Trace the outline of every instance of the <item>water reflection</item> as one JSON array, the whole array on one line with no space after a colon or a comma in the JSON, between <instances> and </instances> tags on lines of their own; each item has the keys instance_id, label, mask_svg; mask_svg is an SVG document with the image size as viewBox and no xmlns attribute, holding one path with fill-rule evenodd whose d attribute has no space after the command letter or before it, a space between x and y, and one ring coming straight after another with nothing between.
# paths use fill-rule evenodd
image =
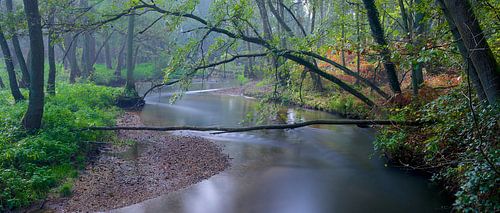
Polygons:
<instances>
[{"instance_id":1,"label":"water reflection","mask_svg":"<svg viewBox=\"0 0 500 213\"><path fill-rule=\"evenodd\" d=\"M375 158L370 158L373 148L374 132L370 129L363 129L352 126L329 126L319 125L291 130L274 130L214 135L208 133L178 132L174 134L193 134L209 138L224 146L224 150L232 157L231 168L206 180L180 191L117 210L115 212L177 212L181 213L240 212L268 212L272 213L317 212L434 212L442 210L441 206L446 203L437 190L431 187L425 179L413 176L400 171L385 168L383 162ZM174 105L168 104L168 97L164 97L158 102L148 102L140 116L146 125L166 126L170 125L225 126L238 126L245 117L247 113L254 109L256 102L242 97L233 97L199 93L186 96ZM307 110L283 109L288 123L314 119L333 119L337 117L327 113Z\"/></svg>"}]
</instances>

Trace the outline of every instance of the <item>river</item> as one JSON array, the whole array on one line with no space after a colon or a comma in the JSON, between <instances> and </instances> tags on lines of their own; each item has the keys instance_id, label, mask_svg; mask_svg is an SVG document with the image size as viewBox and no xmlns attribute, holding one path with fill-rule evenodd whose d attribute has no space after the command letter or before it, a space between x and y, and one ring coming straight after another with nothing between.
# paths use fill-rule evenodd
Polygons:
<instances>
[{"instance_id":1,"label":"river","mask_svg":"<svg viewBox=\"0 0 500 213\"><path fill-rule=\"evenodd\" d=\"M192 134L208 138L221 145L231 158L231 167L212 177L182 190L119 209L113 212L162 212L185 213L220 213L245 212L272 213L378 212L448 212L449 201L440 193L439 189L424 178L401 170L387 167L373 150L373 144L375 133L374 129L343 125L331 126L318 125L291 130L271 130L213 135L208 133L188 132L176 132L171 134ZM187 94L174 104L169 104L169 94L151 95L141 114L142 121L149 126L167 126L182 125L205 126L241 126L241 122L246 119L248 114L256 111L257 101L251 98L215 94L194 91ZM316 119L337 119L335 115L319 111L281 107L283 121L288 123Z\"/></svg>"}]
</instances>

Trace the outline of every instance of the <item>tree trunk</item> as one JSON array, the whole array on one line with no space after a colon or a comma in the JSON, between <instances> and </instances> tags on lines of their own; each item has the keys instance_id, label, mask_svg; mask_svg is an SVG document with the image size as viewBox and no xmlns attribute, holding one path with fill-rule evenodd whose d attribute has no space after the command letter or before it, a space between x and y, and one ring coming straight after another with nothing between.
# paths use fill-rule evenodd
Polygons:
<instances>
[{"instance_id":1,"label":"tree trunk","mask_svg":"<svg viewBox=\"0 0 500 213\"><path fill-rule=\"evenodd\" d=\"M87 78L91 75L92 71L92 62L91 62L93 58L91 55L91 36L89 32L85 32L84 34L83 32L83 39L82 58L82 68L83 68L82 72L82 76L83 78Z\"/></svg>"},{"instance_id":2,"label":"tree trunk","mask_svg":"<svg viewBox=\"0 0 500 213\"><path fill-rule=\"evenodd\" d=\"M10 25L10 29L9 30L11 34L12 38L11 37L14 52L16 56L17 60L17 62L21 71L22 75L20 83L21 83L20 86L25 88L29 87L30 78L28 68L21 49L18 37L16 32L15 25ZM6 4L7 12L9 13L13 13L13 7L12 0L6 0Z\"/></svg>"},{"instance_id":3,"label":"tree trunk","mask_svg":"<svg viewBox=\"0 0 500 213\"><path fill-rule=\"evenodd\" d=\"M82 61L82 77L86 79L87 78L91 75L93 71L93 67L92 63L95 56L93 55L92 54L92 50L96 48L91 46L96 44L93 41L93 36L92 36L90 31L86 31L84 32L83 33L83 38ZM80 6L85 9L87 9L88 5L88 1L86 0L80 0ZM83 17L83 23L86 24L88 23L88 18L84 16Z\"/></svg>"},{"instance_id":4,"label":"tree trunk","mask_svg":"<svg viewBox=\"0 0 500 213\"><path fill-rule=\"evenodd\" d=\"M381 25L379 18L379 14L374 2L374 0L363 0L364 5L366 9L369 23L373 36L375 40L382 48L381 54L386 72L387 72L388 78L391 88L394 93L401 93L401 89L399 83L394 63L391 61L390 57L391 53L387 46L387 43L384 36L384 31Z\"/></svg>"},{"instance_id":5,"label":"tree trunk","mask_svg":"<svg viewBox=\"0 0 500 213\"><path fill-rule=\"evenodd\" d=\"M356 32L357 38L356 51L357 59L356 66L357 74L360 75L360 71L361 53L361 41L360 22L360 14L361 12L360 7L360 3L356 4ZM359 82L359 81L357 78L355 84L358 84Z\"/></svg>"},{"instance_id":6,"label":"tree trunk","mask_svg":"<svg viewBox=\"0 0 500 213\"><path fill-rule=\"evenodd\" d=\"M119 130L132 131L178 131L182 130L197 131L212 131L212 134L218 134L234 132L240 132L275 129L293 129L313 125L355 125L359 127L364 128L374 125L408 126L420 126L434 123L432 122L408 121L386 120L361 120L339 119L333 120L313 120L289 124L280 124L262 125L247 127L212 127L184 126L167 126L163 127L147 126L95 126L79 129L79 131L87 131L91 130L98 131L114 131Z\"/></svg>"},{"instance_id":7,"label":"tree trunk","mask_svg":"<svg viewBox=\"0 0 500 213\"><path fill-rule=\"evenodd\" d=\"M92 66L99 61L102 61L100 56L103 49L104 48L108 45L110 39L114 31L113 31L105 37L103 42L102 44L94 55L94 57L91 62Z\"/></svg>"},{"instance_id":8,"label":"tree trunk","mask_svg":"<svg viewBox=\"0 0 500 213\"><path fill-rule=\"evenodd\" d=\"M134 43L133 41L134 37L135 17L134 13L132 13L128 18L128 23L127 44L127 75L126 90L131 91L136 91L135 88L135 82L133 74L134 66L134 49L133 47Z\"/></svg>"},{"instance_id":9,"label":"tree trunk","mask_svg":"<svg viewBox=\"0 0 500 213\"><path fill-rule=\"evenodd\" d=\"M267 11L264 0L256 0L257 5L259 9L259 12L261 16L262 23L263 25L264 37L266 40L270 40L271 38L272 32L268 16Z\"/></svg>"},{"instance_id":10,"label":"tree trunk","mask_svg":"<svg viewBox=\"0 0 500 213\"><path fill-rule=\"evenodd\" d=\"M135 51L134 50L133 63L133 69L135 70L136 67L138 62L138 57L140 50L140 45L137 45Z\"/></svg>"},{"instance_id":11,"label":"tree trunk","mask_svg":"<svg viewBox=\"0 0 500 213\"><path fill-rule=\"evenodd\" d=\"M465 72L469 75L476 90L479 100L483 101L487 100L487 98L474 66L470 58L469 59L469 54L467 49L465 45L457 28L456 25L451 17L450 11L445 7L443 0L437 0L437 2L441 8L448 24L454 40L455 40L463 61L464 61Z\"/></svg>"},{"instance_id":12,"label":"tree trunk","mask_svg":"<svg viewBox=\"0 0 500 213\"><path fill-rule=\"evenodd\" d=\"M423 75L422 66L424 65L420 62L417 62L412 68L412 84L413 94L414 96L418 96L418 91L420 87L420 85L424 82ZM424 26L422 22L423 18L424 15L420 12L418 12L415 17L415 21L413 25L416 29L415 30L415 35L413 38L414 46L419 47L420 47L422 42L420 41L422 40L421 36L423 35L424 31ZM418 4L420 3L420 0L415 0L415 3Z\"/></svg>"},{"instance_id":13,"label":"tree trunk","mask_svg":"<svg viewBox=\"0 0 500 213\"><path fill-rule=\"evenodd\" d=\"M310 62L305 59L289 53L286 53L282 56L296 62L304 66L305 66L322 77L336 84L344 90L348 92L362 101L366 104L371 107L375 107L376 106L374 102L364 95L336 77L328 73L322 71L316 66Z\"/></svg>"},{"instance_id":14,"label":"tree trunk","mask_svg":"<svg viewBox=\"0 0 500 213\"><path fill-rule=\"evenodd\" d=\"M27 111L23 118L22 123L24 128L30 131L36 130L41 127L43 114L44 102L44 50L43 37L41 23L41 19L38 7L38 0L23 0L24 4L24 8L28 25L30 41L31 56L30 69L30 91L28 107Z\"/></svg>"},{"instance_id":15,"label":"tree trunk","mask_svg":"<svg viewBox=\"0 0 500 213\"><path fill-rule=\"evenodd\" d=\"M500 69L489 46L477 19L475 16L470 4L468 0L443 0L445 6L448 10L451 17L460 34L463 41L468 52L468 56L474 66L489 104L493 104L497 101L500 90Z\"/></svg>"},{"instance_id":16,"label":"tree trunk","mask_svg":"<svg viewBox=\"0 0 500 213\"><path fill-rule=\"evenodd\" d=\"M55 11L53 8L49 16L49 29L47 45L48 45L48 53L49 71L47 85L47 92L51 95L55 95L55 90L56 70L55 55L54 40L56 35L55 35L53 27L54 27L55 15Z\"/></svg>"},{"instance_id":17,"label":"tree trunk","mask_svg":"<svg viewBox=\"0 0 500 213\"><path fill-rule=\"evenodd\" d=\"M76 52L78 39L75 36L74 38L70 33L66 34L64 39L65 47L67 52L66 55L68 62L70 66L70 77L69 79L70 83L75 83L76 78L80 76L81 75L81 71L78 64L77 56Z\"/></svg>"},{"instance_id":18,"label":"tree trunk","mask_svg":"<svg viewBox=\"0 0 500 213\"><path fill-rule=\"evenodd\" d=\"M96 50L96 39L93 32L89 32L90 39L89 46L89 55L90 59L91 67L90 73L93 74L94 69L93 68L94 63L95 65L95 60L96 62L98 56Z\"/></svg>"},{"instance_id":19,"label":"tree trunk","mask_svg":"<svg viewBox=\"0 0 500 213\"><path fill-rule=\"evenodd\" d=\"M323 86L321 80L321 79L316 73L310 72L308 68L304 67L305 71L308 71L310 75L313 85L313 89L316 91L320 92L323 91ZM311 23L310 34L313 34L315 29L315 24L317 9L317 2L313 1L312 2L312 12ZM317 66L316 60L312 59L314 63L315 66Z\"/></svg>"},{"instance_id":20,"label":"tree trunk","mask_svg":"<svg viewBox=\"0 0 500 213\"><path fill-rule=\"evenodd\" d=\"M5 88L5 85L1 77L0 78L0 87L1 89Z\"/></svg>"},{"instance_id":21,"label":"tree trunk","mask_svg":"<svg viewBox=\"0 0 500 213\"><path fill-rule=\"evenodd\" d=\"M124 50L126 46L127 42L124 42L118 54L117 59L117 63L115 71L115 77L117 77L117 79L121 78L121 73L123 65L123 56Z\"/></svg>"},{"instance_id":22,"label":"tree trunk","mask_svg":"<svg viewBox=\"0 0 500 213\"><path fill-rule=\"evenodd\" d=\"M113 69L112 63L112 59L111 54L109 42L106 42L105 45L105 61L107 69Z\"/></svg>"},{"instance_id":23,"label":"tree trunk","mask_svg":"<svg viewBox=\"0 0 500 213\"><path fill-rule=\"evenodd\" d=\"M270 41L272 38L272 30L269 19L268 14L266 7L265 0L256 0L256 1L259 11L260 14L263 27L264 37L265 40ZM279 64L278 59L276 56L272 56L270 65L271 64L274 66L278 66ZM270 1L269 4L272 4Z\"/></svg>"},{"instance_id":24,"label":"tree trunk","mask_svg":"<svg viewBox=\"0 0 500 213\"><path fill-rule=\"evenodd\" d=\"M409 21L407 12L404 5L404 1L402 0L398 0L399 5L400 9L401 16L402 18L403 24L402 24L405 31L405 32L409 34L410 32L410 23Z\"/></svg>"},{"instance_id":25,"label":"tree trunk","mask_svg":"<svg viewBox=\"0 0 500 213\"><path fill-rule=\"evenodd\" d=\"M345 34L345 20L344 22L345 11L344 0L341 0L340 5L341 3L341 54L342 66L346 66L345 52L344 47L345 49L345 39L346 41Z\"/></svg>"},{"instance_id":26,"label":"tree trunk","mask_svg":"<svg viewBox=\"0 0 500 213\"><path fill-rule=\"evenodd\" d=\"M247 63L245 64L245 68L246 74L245 72L245 77L247 77L251 79L256 79L256 77L253 70L254 58L255 57L248 57L247 59ZM247 47L247 50L249 54L252 53L252 47L250 42L245 42ZM246 30L246 34L248 35L250 34L249 29L248 27Z\"/></svg>"},{"instance_id":27,"label":"tree trunk","mask_svg":"<svg viewBox=\"0 0 500 213\"><path fill-rule=\"evenodd\" d=\"M24 98L19 89L14 68L14 66L8 44L3 32L3 31L0 25L0 44L2 51L7 71L8 75L11 92L16 102L23 100L24 100Z\"/></svg>"}]
</instances>

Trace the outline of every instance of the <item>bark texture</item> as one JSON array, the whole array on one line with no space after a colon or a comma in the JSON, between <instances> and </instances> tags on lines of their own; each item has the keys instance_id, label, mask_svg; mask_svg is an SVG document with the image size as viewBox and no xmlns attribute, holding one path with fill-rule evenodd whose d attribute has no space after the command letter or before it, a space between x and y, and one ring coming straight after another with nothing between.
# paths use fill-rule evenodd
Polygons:
<instances>
[{"instance_id":1,"label":"bark texture","mask_svg":"<svg viewBox=\"0 0 500 213\"><path fill-rule=\"evenodd\" d=\"M469 54L467 49L464 43L461 39L461 36L456 26L456 25L451 17L450 11L445 7L443 0L437 0L438 3L442 10L445 17L447 21L451 32L458 48L460 52L462 59L464 62L464 67L466 68L466 72L469 76L476 90L479 100L483 101L488 99L487 98L474 66L473 65L471 59L469 58Z\"/></svg>"},{"instance_id":2,"label":"bark texture","mask_svg":"<svg viewBox=\"0 0 500 213\"><path fill-rule=\"evenodd\" d=\"M55 10L51 10L51 15L49 15L49 29L47 45L48 45L48 56L49 70L47 84L47 92L52 95L55 95L55 89L56 73L55 52L54 41L53 41L55 36L54 29L55 14Z\"/></svg>"},{"instance_id":3,"label":"bark texture","mask_svg":"<svg viewBox=\"0 0 500 213\"><path fill-rule=\"evenodd\" d=\"M134 41L133 43L134 35L135 20L135 16L136 15L132 14L128 17L128 22L127 43L127 78L126 89L130 91L135 91L135 82L133 74L134 68Z\"/></svg>"},{"instance_id":4,"label":"bark texture","mask_svg":"<svg viewBox=\"0 0 500 213\"><path fill-rule=\"evenodd\" d=\"M28 25L30 41L31 56L30 69L30 91L28 107L27 111L23 118L22 123L24 128L30 131L38 130L42 124L43 111L44 107L44 50L43 37L41 23L41 19L38 7L38 0L23 0L24 4L24 8Z\"/></svg>"},{"instance_id":5,"label":"bark texture","mask_svg":"<svg viewBox=\"0 0 500 213\"><path fill-rule=\"evenodd\" d=\"M364 5L366 9L370 27L372 34L376 42L382 47L381 54L384 65L392 91L395 93L401 93L401 90L396 71L395 64L391 61L390 57L391 53L387 47L387 43L384 35L384 31L380 22L379 17L378 9L376 7L374 0L363 0Z\"/></svg>"},{"instance_id":6,"label":"bark texture","mask_svg":"<svg viewBox=\"0 0 500 213\"><path fill-rule=\"evenodd\" d=\"M12 38L11 38L13 49L17 59L17 62L21 71L22 75L21 79L20 84L23 87L29 87L30 79L28 67L27 65L21 49L17 33L15 27L12 25L9 30L11 34ZM7 12L12 13L13 11L13 7L12 0L6 0L6 4Z\"/></svg>"},{"instance_id":7,"label":"bark texture","mask_svg":"<svg viewBox=\"0 0 500 213\"><path fill-rule=\"evenodd\" d=\"M443 0L445 7L450 11L450 15L453 20L456 27L468 52L468 58L470 58L472 63L475 68L478 77L487 99L490 104L493 104L497 101L500 90L500 69L489 46L482 30L471 6L468 0Z\"/></svg>"},{"instance_id":8,"label":"bark texture","mask_svg":"<svg viewBox=\"0 0 500 213\"><path fill-rule=\"evenodd\" d=\"M3 32L3 31L0 25L0 45L2 50L3 56L5 62L6 68L8 74L10 89L15 101L17 102L23 100L24 100L24 98L19 89L14 68L14 64L13 63L12 58L8 44Z\"/></svg>"}]
</instances>

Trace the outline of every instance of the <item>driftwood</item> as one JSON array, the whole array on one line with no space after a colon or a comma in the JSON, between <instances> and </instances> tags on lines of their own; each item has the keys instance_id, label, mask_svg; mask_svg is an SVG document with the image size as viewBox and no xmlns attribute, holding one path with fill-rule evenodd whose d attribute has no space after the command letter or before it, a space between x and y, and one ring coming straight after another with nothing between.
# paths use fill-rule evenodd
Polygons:
<instances>
[{"instance_id":1,"label":"driftwood","mask_svg":"<svg viewBox=\"0 0 500 213\"><path fill-rule=\"evenodd\" d=\"M202 131L216 131L212 134L217 134L237 132L241 132L258 130L273 129L293 129L313 125L356 125L360 127L367 127L371 125L387 125L410 126L420 126L427 123L422 122L412 121L405 121L383 120L311 120L311 121L289 124L264 125L248 127L208 127L186 126L153 127L132 127L122 126L100 127L90 127L79 130L84 131L102 131L125 130L138 130L161 131L177 131L181 130Z\"/></svg>"}]
</instances>

